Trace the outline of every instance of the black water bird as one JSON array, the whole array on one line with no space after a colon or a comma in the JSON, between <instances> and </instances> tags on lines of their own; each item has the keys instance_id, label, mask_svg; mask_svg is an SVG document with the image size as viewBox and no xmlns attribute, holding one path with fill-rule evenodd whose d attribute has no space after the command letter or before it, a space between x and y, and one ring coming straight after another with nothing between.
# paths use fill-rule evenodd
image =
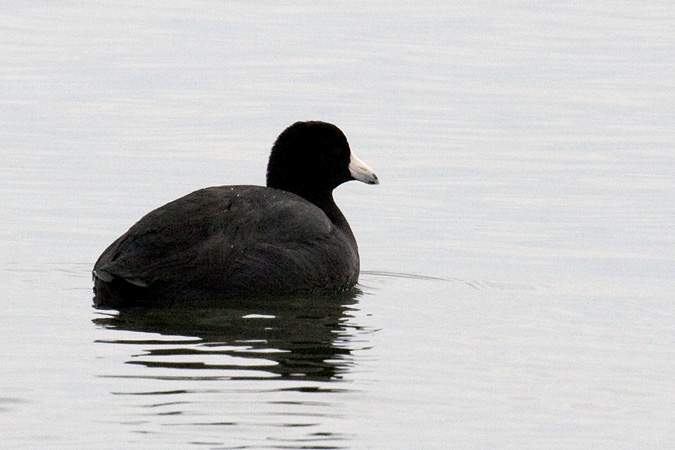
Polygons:
<instances>
[{"instance_id":1,"label":"black water bird","mask_svg":"<svg viewBox=\"0 0 675 450\"><path fill-rule=\"evenodd\" d=\"M273 145L267 168L267 186L220 186L201 189L153 210L142 218L103 252L93 268L95 306L102 308L121 308L129 306L198 305L204 302L226 302L233 299L334 294L351 289L358 282L359 258L357 244L349 224L333 200L332 190L348 180L358 180L370 184L379 184L376 174L352 153L346 138L339 128L329 123L312 121L295 123L282 132Z\"/></svg>"}]
</instances>

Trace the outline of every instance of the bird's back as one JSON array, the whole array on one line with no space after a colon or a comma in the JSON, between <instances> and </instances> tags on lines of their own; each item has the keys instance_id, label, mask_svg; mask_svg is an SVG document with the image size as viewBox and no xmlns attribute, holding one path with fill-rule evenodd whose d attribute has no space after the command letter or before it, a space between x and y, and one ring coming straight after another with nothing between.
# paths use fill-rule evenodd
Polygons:
<instances>
[{"instance_id":1,"label":"bird's back","mask_svg":"<svg viewBox=\"0 0 675 450\"><path fill-rule=\"evenodd\" d=\"M147 214L104 251L94 267L96 306L117 308L125 306L199 303L245 297L328 293L351 288L358 279L359 261L356 243L350 231L337 228L320 208L292 193L260 186L218 186L199 190L169 203Z\"/></svg>"}]
</instances>

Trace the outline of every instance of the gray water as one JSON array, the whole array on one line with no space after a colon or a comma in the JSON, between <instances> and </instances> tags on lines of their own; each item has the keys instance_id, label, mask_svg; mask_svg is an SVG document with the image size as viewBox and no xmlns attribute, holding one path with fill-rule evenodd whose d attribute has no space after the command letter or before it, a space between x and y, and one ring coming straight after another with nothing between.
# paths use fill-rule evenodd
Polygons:
<instances>
[{"instance_id":1,"label":"gray water","mask_svg":"<svg viewBox=\"0 0 675 450\"><path fill-rule=\"evenodd\" d=\"M18 2L3 7L0 30L0 406L1 448L325 448L392 449L431 448L675 449L675 203L675 10L669 2L431 2L216 2L103 2ZM343 128L356 154L374 168L383 184L374 187L352 182L337 189L336 198L356 234L362 258L361 293L336 303L302 299L276 304L118 314L91 308L91 266L106 246L149 210L200 187L223 184L263 184L267 154L276 135L295 120L327 120Z\"/></svg>"}]
</instances>

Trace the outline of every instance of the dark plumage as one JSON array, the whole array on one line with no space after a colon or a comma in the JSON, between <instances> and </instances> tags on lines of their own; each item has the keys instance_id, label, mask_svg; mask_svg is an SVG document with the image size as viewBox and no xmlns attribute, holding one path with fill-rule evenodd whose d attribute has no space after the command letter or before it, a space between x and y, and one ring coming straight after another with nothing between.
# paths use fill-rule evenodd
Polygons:
<instances>
[{"instance_id":1,"label":"dark plumage","mask_svg":"<svg viewBox=\"0 0 675 450\"><path fill-rule=\"evenodd\" d=\"M359 271L359 256L356 242L348 223L333 200L332 190L343 182L355 179L377 185L378 180L374 173L351 153L346 137L336 126L322 122L298 122L286 129L275 142L268 163L267 186L220 186L201 189L169 203L147 214L104 251L94 266L94 302L97 307L110 308L144 305L200 304L228 299L330 294L349 289L357 283Z\"/></svg>"}]
</instances>

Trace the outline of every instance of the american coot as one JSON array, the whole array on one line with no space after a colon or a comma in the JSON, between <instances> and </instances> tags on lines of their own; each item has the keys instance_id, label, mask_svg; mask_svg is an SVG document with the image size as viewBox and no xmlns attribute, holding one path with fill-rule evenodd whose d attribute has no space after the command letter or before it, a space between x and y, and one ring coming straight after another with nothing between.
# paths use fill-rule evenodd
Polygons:
<instances>
[{"instance_id":1,"label":"american coot","mask_svg":"<svg viewBox=\"0 0 675 450\"><path fill-rule=\"evenodd\" d=\"M370 184L379 184L378 178L368 166L352 154L346 137L337 126L324 122L296 122L282 132L273 146L267 167L267 186L216 186L196 191L156 209L142 218L103 252L94 266L94 305L100 308L120 308L130 306L186 305L240 298L259 298L300 295L326 295L350 289L358 282L359 258L356 240L347 221L333 200L332 190L344 182L355 179Z\"/></svg>"}]
</instances>

